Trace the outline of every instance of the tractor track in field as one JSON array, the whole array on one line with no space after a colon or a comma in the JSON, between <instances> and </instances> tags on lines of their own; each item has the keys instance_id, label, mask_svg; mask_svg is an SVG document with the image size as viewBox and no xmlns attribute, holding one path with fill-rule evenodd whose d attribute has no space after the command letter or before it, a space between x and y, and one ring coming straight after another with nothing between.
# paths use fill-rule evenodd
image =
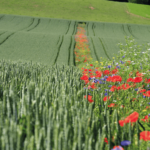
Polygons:
<instances>
[{"instance_id":1,"label":"tractor track in field","mask_svg":"<svg viewBox=\"0 0 150 150\"><path fill-rule=\"evenodd\" d=\"M132 32L131 28L128 24L127 26L128 30L131 35L132 36L136 39L138 39Z\"/></svg>"},{"instance_id":2,"label":"tractor track in field","mask_svg":"<svg viewBox=\"0 0 150 150\"><path fill-rule=\"evenodd\" d=\"M60 51L60 48L63 42L63 40L64 36L61 36L63 37L59 39L61 40L59 46L58 44L58 49L56 57L54 61L54 64L56 64Z\"/></svg>"},{"instance_id":3,"label":"tractor track in field","mask_svg":"<svg viewBox=\"0 0 150 150\"><path fill-rule=\"evenodd\" d=\"M98 56L96 50L96 49L94 45L94 43L92 37L91 38L91 39L94 51L95 56L97 60L98 62L99 60Z\"/></svg>"},{"instance_id":4,"label":"tractor track in field","mask_svg":"<svg viewBox=\"0 0 150 150\"><path fill-rule=\"evenodd\" d=\"M26 31L31 31L32 30L38 26L40 22L40 19L38 19L38 21L36 25L32 28Z\"/></svg>"},{"instance_id":5,"label":"tractor track in field","mask_svg":"<svg viewBox=\"0 0 150 150\"><path fill-rule=\"evenodd\" d=\"M107 55L107 50L106 50L102 40L100 37L99 39L101 43L105 53L109 60L111 60L108 54Z\"/></svg>"},{"instance_id":6,"label":"tractor track in field","mask_svg":"<svg viewBox=\"0 0 150 150\"><path fill-rule=\"evenodd\" d=\"M70 27L71 22L70 20L68 27L67 31L66 32L66 36L68 32Z\"/></svg>"},{"instance_id":7,"label":"tractor track in field","mask_svg":"<svg viewBox=\"0 0 150 150\"><path fill-rule=\"evenodd\" d=\"M10 37L16 33L15 31L14 33L12 33L5 38L0 44L1 45L5 43Z\"/></svg>"},{"instance_id":8,"label":"tractor track in field","mask_svg":"<svg viewBox=\"0 0 150 150\"><path fill-rule=\"evenodd\" d=\"M29 26L22 29L20 30L24 30L28 28L33 24L34 20L35 19L32 19L31 24Z\"/></svg>"}]
</instances>

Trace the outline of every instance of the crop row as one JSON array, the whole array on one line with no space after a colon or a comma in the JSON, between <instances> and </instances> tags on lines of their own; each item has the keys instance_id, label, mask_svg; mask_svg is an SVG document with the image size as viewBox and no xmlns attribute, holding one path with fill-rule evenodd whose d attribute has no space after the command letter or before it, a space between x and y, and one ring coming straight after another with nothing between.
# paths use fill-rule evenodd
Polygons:
<instances>
[{"instance_id":1,"label":"crop row","mask_svg":"<svg viewBox=\"0 0 150 150\"><path fill-rule=\"evenodd\" d=\"M150 26L146 25L125 24L110 23L94 22L87 22L86 27L87 32L87 36L89 39L89 44L92 54L93 59L100 61L100 57L102 57L110 59L119 52L120 48L117 44L119 43L126 44L125 37L133 37L138 44L142 44L149 43L150 38L149 33L150 35Z\"/></svg>"}]
</instances>

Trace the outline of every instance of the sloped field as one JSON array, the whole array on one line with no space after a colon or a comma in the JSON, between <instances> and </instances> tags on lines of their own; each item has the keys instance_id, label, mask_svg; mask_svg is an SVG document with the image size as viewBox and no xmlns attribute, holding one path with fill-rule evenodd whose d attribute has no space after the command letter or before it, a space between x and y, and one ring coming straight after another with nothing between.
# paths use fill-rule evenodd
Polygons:
<instances>
[{"instance_id":1,"label":"sloped field","mask_svg":"<svg viewBox=\"0 0 150 150\"><path fill-rule=\"evenodd\" d=\"M51 65L56 64L64 64L68 65L70 64L74 65L74 57L72 52L74 47L75 42L73 34L74 35L75 34L77 25L75 21L68 21L51 19L43 18L39 18L23 17L15 16L1 15L0 18L0 59L8 59L16 61L19 59L23 61L29 61L38 62Z\"/></svg>"},{"instance_id":2,"label":"sloped field","mask_svg":"<svg viewBox=\"0 0 150 150\"><path fill-rule=\"evenodd\" d=\"M5 15L0 15L0 59L3 59L16 61L20 60L25 61L29 61L41 63L48 65L58 64L71 65L75 65L75 60L74 51L76 42L74 37L77 31L78 23L83 21L54 19L44 18L37 18L21 16ZM121 24L113 23L93 22L84 22L86 25L86 34L89 41L89 47L91 51L93 59L100 61L100 57L104 57L110 59L119 52L120 48L117 44L121 43L125 44L125 36L132 36L136 41L139 44L149 43L150 39L150 25Z\"/></svg>"},{"instance_id":3,"label":"sloped field","mask_svg":"<svg viewBox=\"0 0 150 150\"><path fill-rule=\"evenodd\" d=\"M89 39L90 48L92 52L93 58L96 60L100 60L100 57L104 57L109 58L111 59L114 55L112 54L117 54L120 49L119 48L118 43L122 43L125 44L125 36L129 36L134 38L137 43L140 44L150 43L150 26L146 25L142 25L126 24L107 23L99 23L89 22L86 27L87 29L87 35Z\"/></svg>"}]
</instances>

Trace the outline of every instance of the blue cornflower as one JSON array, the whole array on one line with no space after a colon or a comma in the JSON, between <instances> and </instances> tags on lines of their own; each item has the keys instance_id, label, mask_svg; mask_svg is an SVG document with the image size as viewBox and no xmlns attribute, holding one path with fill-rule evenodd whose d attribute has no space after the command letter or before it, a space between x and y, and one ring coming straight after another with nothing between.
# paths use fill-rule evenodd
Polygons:
<instances>
[{"instance_id":1,"label":"blue cornflower","mask_svg":"<svg viewBox=\"0 0 150 150\"><path fill-rule=\"evenodd\" d=\"M108 65L108 68L111 68L111 65Z\"/></svg>"},{"instance_id":2,"label":"blue cornflower","mask_svg":"<svg viewBox=\"0 0 150 150\"><path fill-rule=\"evenodd\" d=\"M104 76L105 79L109 78L107 77L109 76Z\"/></svg>"},{"instance_id":3,"label":"blue cornflower","mask_svg":"<svg viewBox=\"0 0 150 150\"><path fill-rule=\"evenodd\" d=\"M145 98L147 97L143 95L143 98Z\"/></svg>"},{"instance_id":4,"label":"blue cornflower","mask_svg":"<svg viewBox=\"0 0 150 150\"><path fill-rule=\"evenodd\" d=\"M150 101L148 104L150 105Z\"/></svg>"},{"instance_id":5,"label":"blue cornflower","mask_svg":"<svg viewBox=\"0 0 150 150\"><path fill-rule=\"evenodd\" d=\"M138 88L136 88L135 91L138 91Z\"/></svg>"},{"instance_id":6,"label":"blue cornflower","mask_svg":"<svg viewBox=\"0 0 150 150\"><path fill-rule=\"evenodd\" d=\"M99 80L98 79L94 79L94 83L97 83Z\"/></svg>"},{"instance_id":7,"label":"blue cornflower","mask_svg":"<svg viewBox=\"0 0 150 150\"><path fill-rule=\"evenodd\" d=\"M125 62L121 61L120 60L121 64L125 64L123 63Z\"/></svg>"},{"instance_id":8,"label":"blue cornflower","mask_svg":"<svg viewBox=\"0 0 150 150\"><path fill-rule=\"evenodd\" d=\"M91 76L90 78L89 76L89 80L92 80Z\"/></svg>"},{"instance_id":9,"label":"blue cornflower","mask_svg":"<svg viewBox=\"0 0 150 150\"><path fill-rule=\"evenodd\" d=\"M100 81L99 82L100 84L104 84L104 82Z\"/></svg>"},{"instance_id":10,"label":"blue cornflower","mask_svg":"<svg viewBox=\"0 0 150 150\"><path fill-rule=\"evenodd\" d=\"M150 117L150 114L147 115Z\"/></svg>"},{"instance_id":11,"label":"blue cornflower","mask_svg":"<svg viewBox=\"0 0 150 150\"><path fill-rule=\"evenodd\" d=\"M122 56L123 59L125 56Z\"/></svg>"},{"instance_id":12,"label":"blue cornflower","mask_svg":"<svg viewBox=\"0 0 150 150\"><path fill-rule=\"evenodd\" d=\"M109 94L106 93L103 95L107 96Z\"/></svg>"},{"instance_id":13,"label":"blue cornflower","mask_svg":"<svg viewBox=\"0 0 150 150\"><path fill-rule=\"evenodd\" d=\"M116 66L116 68L121 69L121 67L120 66Z\"/></svg>"},{"instance_id":14,"label":"blue cornflower","mask_svg":"<svg viewBox=\"0 0 150 150\"><path fill-rule=\"evenodd\" d=\"M91 93L88 93L88 95L91 95Z\"/></svg>"},{"instance_id":15,"label":"blue cornflower","mask_svg":"<svg viewBox=\"0 0 150 150\"><path fill-rule=\"evenodd\" d=\"M106 81L106 79L105 78L101 78L101 80Z\"/></svg>"},{"instance_id":16,"label":"blue cornflower","mask_svg":"<svg viewBox=\"0 0 150 150\"><path fill-rule=\"evenodd\" d=\"M123 146L127 146L131 144L131 142L127 140L125 140L121 142L122 147Z\"/></svg>"},{"instance_id":17,"label":"blue cornflower","mask_svg":"<svg viewBox=\"0 0 150 150\"><path fill-rule=\"evenodd\" d=\"M108 85L108 87L112 87L112 85Z\"/></svg>"}]
</instances>

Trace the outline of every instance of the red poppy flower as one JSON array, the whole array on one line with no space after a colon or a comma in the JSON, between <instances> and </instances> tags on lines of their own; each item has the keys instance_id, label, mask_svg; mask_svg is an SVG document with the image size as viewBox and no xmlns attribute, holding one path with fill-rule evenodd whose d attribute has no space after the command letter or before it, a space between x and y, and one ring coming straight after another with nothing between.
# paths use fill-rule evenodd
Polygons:
<instances>
[{"instance_id":1,"label":"red poppy flower","mask_svg":"<svg viewBox=\"0 0 150 150\"><path fill-rule=\"evenodd\" d=\"M142 94L145 96L150 97L150 90L149 90L145 93Z\"/></svg>"},{"instance_id":2,"label":"red poppy flower","mask_svg":"<svg viewBox=\"0 0 150 150\"><path fill-rule=\"evenodd\" d=\"M134 79L133 78L129 78L128 77L127 82L134 82Z\"/></svg>"},{"instance_id":3,"label":"red poppy flower","mask_svg":"<svg viewBox=\"0 0 150 150\"><path fill-rule=\"evenodd\" d=\"M123 120L119 120L119 122L120 126L124 126L124 124L126 124L130 122L132 123L137 121L139 116L140 115L136 112L134 112L128 116Z\"/></svg>"},{"instance_id":4,"label":"red poppy flower","mask_svg":"<svg viewBox=\"0 0 150 150\"><path fill-rule=\"evenodd\" d=\"M89 80L84 80L86 86L87 83L89 83Z\"/></svg>"},{"instance_id":5,"label":"red poppy flower","mask_svg":"<svg viewBox=\"0 0 150 150\"><path fill-rule=\"evenodd\" d=\"M88 101L91 103L95 101L93 99L92 101L92 96L90 95L88 95ZM86 95L83 97L86 98Z\"/></svg>"},{"instance_id":6,"label":"red poppy flower","mask_svg":"<svg viewBox=\"0 0 150 150\"><path fill-rule=\"evenodd\" d=\"M91 75L90 78L94 78L96 76Z\"/></svg>"},{"instance_id":7,"label":"red poppy flower","mask_svg":"<svg viewBox=\"0 0 150 150\"><path fill-rule=\"evenodd\" d=\"M107 106L109 107L114 107L115 105L115 103L111 103L111 104Z\"/></svg>"},{"instance_id":8,"label":"red poppy flower","mask_svg":"<svg viewBox=\"0 0 150 150\"><path fill-rule=\"evenodd\" d=\"M118 71L119 70L115 69L111 71L112 74L116 74Z\"/></svg>"},{"instance_id":9,"label":"red poppy flower","mask_svg":"<svg viewBox=\"0 0 150 150\"><path fill-rule=\"evenodd\" d=\"M143 120L142 118L141 120L145 122L146 120L148 123L148 115L146 115Z\"/></svg>"},{"instance_id":10,"label":"red poppy flower","mask_svg":"<svg viewBox=\"0 0 150 150\"><path fill-rule=\"evenodd\" d=\"M113 76L111 80L113 82L118 82L116 81L120 82L122 81L122 80L121 76L115 75L117 76Z\"/></svg>"},{"instance_id":11,"label":"red poppy flower","mask_svg":"<svg viewBox=\"0 0 150 150\"><path fill-rule=\"evenodd\" d=\"M94 82L91 86L92 89L96 89L97 87L96 88L95 84Z\"/></svg>"},{"instance_id":12,"label":"red poppy flower","mask_svg":"<svg viewBox=\"0 0 150 150\"><path fill-rule=\"evenodd\" d=\"M150 83L150 79L145 79L145 83Z\"/></svg>"},{"instance_id":13,"label":"red poppy flower","mask_svg":"<svg viewBox=\"0 0 150 150\"><path fill-rule=\"evenodd\" d=\"M110 99L110 96L107 97L106 95L103 99L103 101L106 101Z\"/></svg>"},{"instance_id":14,"label":"red poppy flower","mask_svg":"<svg viewBox=\"0 0 150 150\"><path fill-rule=\"evenodd\" d=\"M143 77L144 76L141 72L140 74L137 70L136 75L138 77Z\"/></svg>"},{"instance_id":15,"label":"red poppy flower","mask_svg":"<svg viewBox=\"0 0 150 150\"><path fill-rule=\"evenodd\" d=\"M103 71L104 76L105 75L107 75L111 72L108 70L107 70Z\"/></svg>"},{"instance_id":16,"label":"red poppy flower","mask_svg":"<svg viewBox=\"0 0 150 150\"><path fill-rule=\"evenodd\" d=\"M124 126L125 122L124 120L119 120L119 122L120 126Z\"/></svg>"},{"instance_id":17,"label":"red poppy flower","mask_svg":"<svg viewBox=\"0 0 150 150\"><path fill-rule=\"evenodd\" d=\"M146 106L146 109L150 109L150 106Z\"/></svg>"},{"instance_id":18,"label":"red poppy flower","mask_svg":"<svg viewBox=\"0 0 150 150\"><path fill-rule=\"evenodd\" d=\"M105 80L109 82L112 81L112 77L110 76Z\"/></svg>"},{"instance_id":19,"label":"red poppy flower","mask_svg":"<svg viewBox=\"0 0 150 150\"><path fill-rule=\"evenodd\" d=\"M146 90L147 89L141 89L138 93L137 91L137 95L139 92L142 93L146 91Z\"/></svg>"},{"instance_id":20,"label":"red poppy flower","mask_svg":"<svg viewBox=\"0 0 150 150\"><path fill-rule=\"evenodd\" d=\"M126 84L122 84L121 87L123 90L126 90L130 88L131 86L130 85L125 83Z\"/></svg>"},{"instance_id":21,"label":"red poppy flower","mask_svg":"<svg viewBox=\"0 0 150 150\"><path fill-rule=\"evenodd\" d=\"M104 138L104 142L108 144L108 142L107 138Z\"/></svg>"},{"instance_id":22,"label":"red poppy flower","mask_svg":"<svg viewBox=\"0 0 150 150\"><path fill-rule=\"evenodd\" d=\"M110 150L123 150L125 149L120 146L114 146L113 149Z\"/></svg>"},{"instance_id":23,"label":"red poppy flower","mask_svg":"<svg viewBox=\"0 0 150 150\"><path fill-rule=\"evenodd\" d=\"M145 92L147 90L145 89L141 89L140 92L141 93Z\"/></svg>"},{"instance_id":24,"label":"red poppy flower","mask_svg":"<svg viewBox=\"0 0 150 150\"><path fill-rule=\"evenodd\" d=\"M134 79L134 83L138 83L142 81L143 80L142 77L135 77Z\"/></svg>"},{"instance_id":25,"label":"red poppy flower","mask_svg":"<svg viewBox=\"0 0 150 150\"><path fill-rule=\"evenodd\" d=\"M88 80L88 76L84 75L79 79L84 80Z\"/></svg>"},{"instance_id":26,"label":"red poppy flower","mask_svg":"<svg viewBox=\"0 0 150 150\"><path fill-rule=\"evenodd\" d=\"M114 92L117 88L114 84L110 89L111 92Z\"/></svg>"},{"instance_id":27,"label":"red poppy flower","mask_svg":"<svg viewBox=\"0 0 150 150\"><path fill-rule=\"evenodd\" d=\"M132 122L136 122L138 120L139 114L136 112L134 112L131 114L127 117L126 117L124 121L126 122L124 123L129 123L131 121Z\"/></svg>"},{"instance_id":28,"label":"red poppy flower","mask_svg":"<svg viewBox=\"0 0 150 150\"><path fill-rule=\"evenodd\" d=\"M93 64L90 64L90 66L93 66Z\"/></svg>"},{"instance_id":29,"label":"red poppy flower","mask_svg":"<svg viewBox=\"0 0 150 150\"><path fill-rule=\"evenodd\" d=\"M102 76L102 72L100 71L96 71L95 74L96 72L96 77L101 77Z\"/></svg>"},{"instance_id":30,"label":"red poppy flower","mask_svg":"<svg viewBox=\"0 0 150 150\"><path fill-rule=\"evenodd\" d=\"M143 139L145 141L150 140L150 131L144 131L140 133L140 140Z\"/></svg>"}]
</instances>

